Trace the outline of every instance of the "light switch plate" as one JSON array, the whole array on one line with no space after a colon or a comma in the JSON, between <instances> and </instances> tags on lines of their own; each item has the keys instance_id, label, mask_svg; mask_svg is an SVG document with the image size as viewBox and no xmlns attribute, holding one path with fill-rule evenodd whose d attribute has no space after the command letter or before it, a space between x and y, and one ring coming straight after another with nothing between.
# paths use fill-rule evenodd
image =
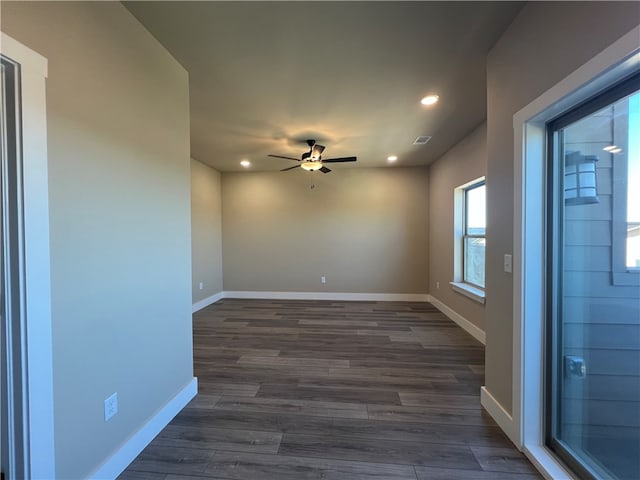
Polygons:
<instances>
[{"instance_id":1,"label":"light switch plate","mask_svg":"<svg viewBox=\"0 0 640 480\"><path fill-rule=\"evenodd\" d=\"M512 271L512 255L510 254L504 254L504 272L511 273Z\"/></svg>"}]
</instances>

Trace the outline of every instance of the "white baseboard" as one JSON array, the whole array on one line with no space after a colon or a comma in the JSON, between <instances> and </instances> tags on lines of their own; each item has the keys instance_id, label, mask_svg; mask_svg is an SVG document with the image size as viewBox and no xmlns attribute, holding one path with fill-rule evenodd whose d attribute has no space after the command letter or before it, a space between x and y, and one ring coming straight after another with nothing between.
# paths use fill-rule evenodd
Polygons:
<instances>
[{"instance_id":1,"label":"white baseboard","mask_svg":"<svg viewBox=\"0 0 640 480\"><path fill-rule=\"evenodd\" d=\"M491 416L514 444L518 448L520 448L520 441L517 437L513 418L495 398L485 386L481 386L481 405Z\"/></svg>"},{"instance_id":2,"label":"white baseboard","mask_svg":"<svg viewBox=\"0 0 640 480\"><path fill-rule=\"evenodd\" d=\"M189 402L197 393L197 378L194 378L163 407L139 430L135 433L122 445L118 448L116 452L95 471L89 478L98 480L107 479L114 479L123 472L126 468L155 437Z\"/></svg>"},{"instance_id":3,"label":"white baseboard","mask_svg":"<svg viewBox=\"0 0 640 480\"><path fill-rule=\"evenodd\" d=\"M401 301L428 302L428 294L398 294L376 293L351 293L329 292L282 292L260 291L223 291L223 298L250 299L298 300L324 300L347 301Z\"/></svg>"},{"instance_id":4,"label":"white baseboard","mask_svg":"<svg viewBox=\"0 0 640 480\"><path fill-rule=\"evenodd\" d=\"M432 296L428 295L428 301L444 314L484 345L486 344L486 335L484 331L443 303Z\"/></svg>"},{"instance_id":5,"label":"white baseboard","mask_svg":"<svg viewBox=\"0 0 640 480\"><path fill-rule=\"evenodd\" d=\"M192 304L192 314L218 301L223 298L223 292L218 292L218 293Z\"/></svg>"}]
</instances>

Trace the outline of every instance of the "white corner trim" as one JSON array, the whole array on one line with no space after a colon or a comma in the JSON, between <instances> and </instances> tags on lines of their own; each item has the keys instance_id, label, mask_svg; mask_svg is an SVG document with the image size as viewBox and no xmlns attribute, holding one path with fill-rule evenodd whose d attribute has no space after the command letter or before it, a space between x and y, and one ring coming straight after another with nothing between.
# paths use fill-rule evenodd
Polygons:
<instances>
[{"instance_id":1,"label":"white corner trim","mask_svg":"<svg viewBox=\"0 0 640 480\"><path fill-rule=\"evenodd\" d=\"M456 292L484 305L485 303L485 291L462 282L450 282L452 289Z\"/></svg>"},{"instance_id":2,"label":"white corner trim","mask_svg":"<svg viewBox=\"0 0 640 480\"><path fill-rule=\"evenodd\" d=\"M248 299L300 300L324 300L347 301L401 301L428 302L429 295L425 294L408 294L370 293L353 293L331 292L283 292L261 291L223 291L223 298Z\"/></svg>"},{"instance_id":3,"label":"white corner trim","mask_svg":"<svg viewBox=\"0 0 640 480\"><path fill-rule=\"evenodd\" d=\"M90 479L100 480L107 479L114 479L120 475L127 467L155 437L189 402L197 393L197 378L195 377L181 390L163 407L139 430L125 441L110 458L105 461L98 469L89 476Z\"/></svg>"},{"instance_id":4,"label":"white corner trim","mask_svg":"<svg viewBox=\"0 0 640 480\"><path fill-rule=\"evenodd\" d=\"M192 314L220 300L223 298L223 292L218 292L218 293L192 304Z\"/></svg>"},{"instance_id":5,"label":"white corner trim","mask_svg":"<svg viewBox=\"0 0 640 480\"><path fill-rule=\"evenodd\" d=\"M485 332L461 315L456 312L445 304L439 300L430 295L429 295L427 301L434 305L434 306L476 339L484 345L486 344L486 336Z\"/></svg>"},{"instance_id":6,"label":"white corner trim","mask_svg":"<svg viewBox=\"0 0 640 480\"><path fill-rule=\"evenodd\" d=\"M481 405L491 416L514 444L517 448L521 448L520 442L518 441L515 430L513 418L495 398L489 391L486 386L481 386Z\"/></svg>"}]
</instances>

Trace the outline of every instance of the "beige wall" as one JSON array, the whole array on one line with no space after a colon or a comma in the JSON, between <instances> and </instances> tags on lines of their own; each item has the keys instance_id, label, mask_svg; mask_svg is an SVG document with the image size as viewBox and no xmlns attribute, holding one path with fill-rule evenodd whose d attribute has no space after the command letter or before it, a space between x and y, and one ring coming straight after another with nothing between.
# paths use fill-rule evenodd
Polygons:
<instances>
[{"instance_id":1,"label":"beige wall","mask_svg":"<svg viewBox=\"0 0 640 480\"><path fill-rule=\"evenodd\" d=\"M526 5L489 54L487 68L488 105L487 126L488 158L487 181L487 208L488 212L486 270L486 384L488 389L507 411L512 412L513 279L511 274L503 272L503 254L513 252L513 178L514 172L513 115L519 110L637 25L640 17L640 3L596 2L531 2Z\"/></svg>"},{"instance_id":2,"label":"beige wall","mask_svg":"<svg viewBox=\"0 0 640 480\"><path fill-rule=\"evenodd\" d=\"M481 329L485 329L485 309L483 305L452 290L449 282L453 281L453 272L454 256L453 252L454 236L454 188L486 175L487 156L486 145L486 124L483 123L448 152L429 167L429 291L432 296L443 303Z\"/></svg>"},{"instance_id":3,"label":"beige wall","mask_svg":"<svg viewBox=\"0 0 640 480\"><path fill-rule=\"evenodd\" d=\"M192 379L188 81L187 74L120 3L14 3L2 2L2 31L48 58L47 106L51 243L52 313L56 478L86 478ZM116 391L119 397L119 413L106 424L103 416L105 399Z\"/></svg>"},{"instance_id":4,"label":"beige wall","mask_svg":"<svg viewBox=\"0 0 640 480\"><path fill-rule=\"evenodd\" d=\"M216 170L192 158L191 163L191 198L192 264L192 303L198 302L222 291L222 245L221 174ZM201 291L200 283L204 284Z\"/></svg>"},{"instance_id":5,"label":"beige wall","mask_svg":"<svg viewBox=\"0 0 640 480\"><path fill-rule=\"evenodd\" d=\"M224 291L276 291L376 293L428 293L428 170L424 168L388 168L350 169L337 167L329 174L302 172L222 173L223 249ZM327 284L321 285L321 275L326 275Z\"/></svg>"}]
</instances>

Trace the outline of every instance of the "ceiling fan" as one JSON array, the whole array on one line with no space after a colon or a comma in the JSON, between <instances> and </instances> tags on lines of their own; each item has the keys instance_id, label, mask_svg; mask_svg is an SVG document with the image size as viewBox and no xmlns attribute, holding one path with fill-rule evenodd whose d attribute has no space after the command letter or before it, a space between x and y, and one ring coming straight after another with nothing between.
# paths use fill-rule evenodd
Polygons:
<instances>
[{"instance_id":1,"label":"ceiling fan","mask_svg":"<svg viewBox=\"0 0 640 480\"><path fill-rule=\"evenodd\" d=\"M308 171L314 171L318 170L325 173L332 171L323 164L330 163L355 162L357 157L346 157L327 159L322 159L322 154L326 147L315 143L317 142L312 139L305 140L309 147L309 151L302 154L301 159L300 160L291 157L278 155L267 155L270 157L287 159L299 162L299 164L292 167L285 168L280 171L285 171L300 167Z\"/></svg>"}]
</instances>

